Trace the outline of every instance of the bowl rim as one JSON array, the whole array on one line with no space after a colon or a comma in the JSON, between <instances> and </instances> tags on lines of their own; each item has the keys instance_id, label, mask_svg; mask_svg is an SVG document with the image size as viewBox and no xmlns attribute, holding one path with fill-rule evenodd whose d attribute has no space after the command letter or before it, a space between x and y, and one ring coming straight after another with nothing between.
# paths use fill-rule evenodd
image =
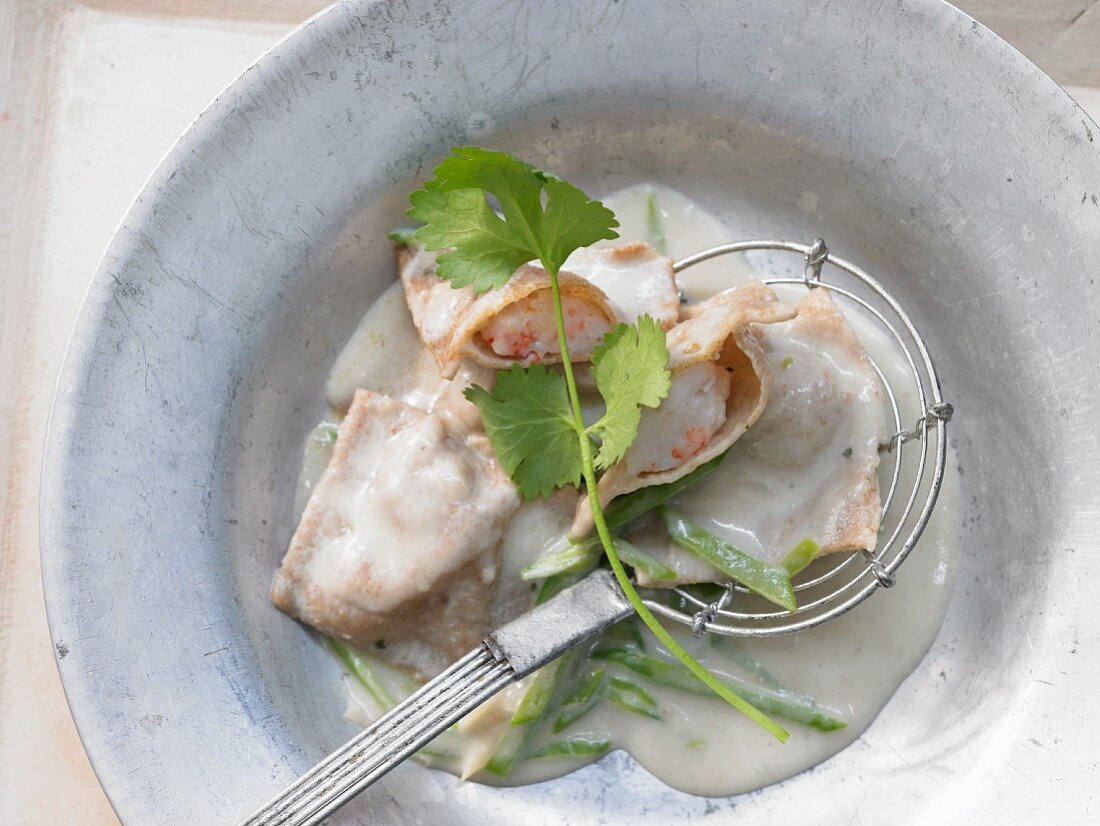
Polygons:
<instances>
[{"instance_id":1,"label":"bowl rim","mask_svg":"<svg viewBox=\"0 0 1100 826\"><path fill-rule=\"evenodd\" d=\"M54 387L48 417L40 478L39 539L42 582L52 649L71 714L92 768L119 819L124 819L126 790L105 779L114 756L102 722L93 709L80 706L75 697L75 687L86 675L61 668L61 640L68 636L71 593L62 566L65 554L64 529L58 516L63 501L62 482L57 471L67 447L64 437L79 413L70 405L71 392L84 365L94 358L93 345L102 319L101 308L112 299L114 267L136 242L125 231L147 222L161 186L167 183L183 157L216 135L240 93L260 89L275 71L281 54L313 38L326 38L358 8L374 5L378 0L342 0L319 11L272 44L253 63L228 82L182 132L148 176L117 225L84 294L66 344ZM1065 89L1023 54L970 15L942 0L907 0L906 9L931 19L961 21L985 28L988 59L1015 64L1015 76L1034 93L1072 104L1073 115L1100 132L1100 126ZM1093 166L1100 180L1100 155Z\"/></svg>"}]
</instances>

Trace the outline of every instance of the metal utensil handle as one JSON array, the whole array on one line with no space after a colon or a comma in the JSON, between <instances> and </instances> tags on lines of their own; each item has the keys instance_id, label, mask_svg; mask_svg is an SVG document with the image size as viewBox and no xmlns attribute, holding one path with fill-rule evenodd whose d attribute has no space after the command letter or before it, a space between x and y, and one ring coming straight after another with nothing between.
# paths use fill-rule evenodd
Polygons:
<instances>
[{"instance_id":1,"label":"metal utensil handle","mask_svg":"<svg viewBox=\"0 0 1100 826\"><path fill-rule=\"evenodd\" d=\"M499 661L483 643L414 693L312 769L283 792L242 822L241 826L303 826L317 823L428 743L469 712L516 679L513 669L506 661Z\"/></svg>"},{"instance_id":2,"label":"metal utensil handle","mask_svg":"<svg viewBox=\"0 0 1100 826\"><path fill-rule=\"evenodd\" d=\"M518 618L489 634L485 642L388 712L244 821L239 826L298 826L317 823L507 685L528 674L631 613L632 608L608 570L599 570Z\"/></svg>"}]
</instances>

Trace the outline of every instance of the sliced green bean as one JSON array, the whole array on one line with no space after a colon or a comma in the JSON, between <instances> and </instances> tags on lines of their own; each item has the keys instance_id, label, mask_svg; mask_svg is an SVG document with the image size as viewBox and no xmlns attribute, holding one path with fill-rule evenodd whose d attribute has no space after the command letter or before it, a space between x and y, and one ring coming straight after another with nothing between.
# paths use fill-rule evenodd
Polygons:
<instances>
[{"instance_id":1,"label":"sliced green bean","mask_svg":"<svg viewBox=\"0 0 1100 826\"><path fill-rule=\"evenodd\" d=\"M780 564L785 568L792 577L807 567L818 555L820 551L820 546L814 540L807 538L796 545L786 556Z\"/></svg>"},{"instance_id":2,"label":"sliced green bean","mask_svg":"<svg viewBox=\"0 0 1100 826\"><path fill-rule=\"evenodd\" d=\"M500 776L508 776L527 752L533 740L555 709L552 700L557 691L572 660L577 655L577 651L571 651L562 656L556 663L558 667L552 669L546 665L542 670L552 675L552 684L542 686L539 690L548 699L541 703L537 714L526 722L510 727L484 769Z\"/></svg>"},{"instance_id":3,"label":"sliced green bean","mask_svg":"<svg viewBox=\"0 0 1100 826\"><path fill-rule=\"evenodd\" d=\"M514 726L530 722L543 716L555 691L561 682L561 671L573 658L567 654L546 665L531 675L530 682L509 723Z\"/></svg>"},{"instance_id":4,"label":"sliced green bean","mask_svg":"<svg viewBox=\"0 0 1100 826\"><path fill-rule=\"evenodd\" d=\"M562 702L563 706L582 704L587 702L592 696L596 695L603 679L604 673L603 668L595 668L584 672L567 693Z\"/></svg>"},{"instance_id":5,"label":"sliced green bean","mask_svg":"<svg viewBox=\"0 0 1100 826\"><path fill-rule=\"evenodd\" d=\"M662 219L655 192L651 190L647 193L646 205L647 209L646 216L646 234L648 243L663 255L667 255L667 239L663 230Z\"/></svg>"},{"instance_id":6,"label":"sliced green bean","mask_svg":"<svg viewBox=\"0 0 1100 826\"><path fill-rule=\"evenodd\" d=\"M397 702L372 668L369 659L357 650L332 637L328 637L327 641L329 648L345 668L349 672L359 681L383 711L389 711L395 706Z\"/></svg>"},{"instance_id":7,"label":"sliced green bean","mask_svg":"<svg viewBox=\"0 0 1100 826\"><path fill-rule=\"evenodd\" d=\"M385 713L392 710L398 702L382 681L372 666L372 658L334 638L327 636L326 641L330 650L347 671L353 675ZM426 765L432 766L442 760L450 760L458 758L458 753L449 749L444 744L450 732L445 732L419 751L413 756ZM411 683L407 687L406 696L416 689Z\"/></svg>"},{"instance_id":8,"label":"sliced green bean","mask_svg":"<svg viewBox=\"0 0 1100 826\"><path fill-rule=\"evenodd\" d=\"M668 581L675 580L678 576L677 572L654 557L643 551L632 544L621 539L614 539L614 545L622 561L656 581Z\"/></svg>"},{"instance_id":9,"label":"sliced green bean","mask_svg":"<svg viewBox=\"0 0 1100 826\"><path fill-rule=\"evenodd\" d=\"M574 584L595 567L602 555L598 540L592 535L555 548L526 567L521 575L524 580L545 579L537 600L543 602L570 585ZM676 494L697 482L716 469L726 454L711 460L675 482L647 487L615 499L605 512L609 530L615 530L652 510ZM657 580L675 579L676 573L656 559L630 545L621 556L631 565L644 571ZM631 553L638 564L632 563L628 557Z\"/></svg>"},{"instance_id":10,"label":"sliced green bean","mask_svg":"<svg viewBox=\"0 0 1100 826\"><path fill-rule=\"evenodd\" d=\"M566 739L549 743L531 753L529 757L533 759L564 757L575 757L602 756L611 748L612 742L607 736L583 733L572 735Z\"/></svg>"},{"instance_id":11,"label":"sliced green bean","mask_svg":"<svg viewBox=\"0 0 1100 826\"><path fill-rule=\"evenodd\" d=\"M579 542L570 542L566 546L556 548L538 559L523 569L521 575L524 580L534 580L581 570L589 571L598 563L602 555L602 549L597 539L591 537ZM651 555L620 538L614 538L614 544L623 562L644 573L654 580L673 580L678 576L675 571Z\"/></svg>"},{"instance_id":12,"label":"sliced green bean","mask_svg":"<svg viewBox=\"0 0 1100 826\"><path fill-rule=\"evenodd\" d=\"M699 583L695 583L685 586L694 596L709 603L717 600L726 591L726 586L722 584L710 582L703 582Z\"/></svg>"},{"instance_id":13,"label":"sliced green bean","mask_svg":"<svg viewBox=\"0 0 1100 826\"><path fill-rule=\"evenodd\" d=\"M819 706L812 698L781 688L759 689L736 683L726 682L729 689L767 714L778 716L807 725L824 732L840 729L847 726L846 722L833 716ZM703 696L714 696L712 691L681 665L668 662L629 648L595 650L592 654L593 658L619 664L657 684Z\"/></svg>"},{"instance_id":14,"label":"sliced green bean","mask_svg":"<svg viewBox=\"0 0 1100 826\"><path fill-rule=\"evenodd\" d=\"M338 425L332 423L324 422L316 427L313 432L313 436L315 440L324 445L331 445L335 443L337 439L339 429Z\"/></svg>"},{"instance_id":15,"label":"sliced green bean","mask_svg":"<svg viewBox=\"0 0 1100 826\"><path fill-rule=\"evenodd\" d=\"M711 638L712 645L721 649L723 655L729 658L740 668L761 684L770 688L784 690L778 680L759 662L732 645L730 638L714 634Z\"/></svg>"},{"instance_id":16,"label":"sliced green bean","mask_svg":"<svg viewBox=\"0 0 1100 826\"><path fill-rule=\"evenodd\" d=\"M562 703L562 712L552 726L553 733L557 734L584 716L596 706L601 698L601 690L604 678L604 672L602 668L586 671L568 693Z\"/></svg>"},{"instance_id":17,"label":"sliced green bean","mask_svg":"<svg viewBox=\"0 0 1100 826\"><path fill-rule=\"evenodd\" d=\"M658 684L693 692L703 693L708 688L686 669L678 668L675 664L658 659L650 655L628 648L607 648L593 651L591 656L595 659L620 664Z\"/></svg>"},{"instance_id":18,"label":"sliced green bean","mask_svg":"<svg viewBox=\"0 0 1100 826\"><path fill-rule=\"evenodd\" d=\"M458 760L461 756L459 752L437 747L434 742L430 745L425 747L418 751L417 755L436 760Z\"/></svg>"},{"instance_id":19,"label":"sliced green bean","mask_svg":"<svg viewBox=\"0 0 1100 826\"><path fill-rule=\"evenodd\" d=\"M565 538L562 545L553 549L524 568L521 573L522 580L544 579L548 577L583 569L589 570L599 561L602 551L598 543L587 540L574 543Z\"/></svg>"},{"instance_id":20,"label":"sliced green bean","mask_svg":"<svg viewBox=\"0 0 1100 826\"><path fill-rule=\"evenodd\" d=\"M763 563L703 529L672 509L664 506L661 511L666 528L672 541L754 592L789 611L797 610L797 604L788 571L784 568Z\"/></svg>"},{"instance_id":21,"label":"sliced green bean","mask_svg":"<svg viewBox=\"0 0 1100 826\"><path fill-rule=\"evenodd\" d=\"M662 720L657 702L645 688L635 682L619 677L612 677L609 683L605 684L605 696L612 702L624 710L639 714L657 720Z\"/></svg>"},{"instance_id":22,"label":"sliced green bean","mask_svg":"<svg viewBox=\"0 0 1100 826\"><path fill-rule=\"evenodd\" d=\"M506 776L511 773L519 762L533 735L530 725L521 729L509 729L492 756L484 768L488 771L499 776Z\"/></svg>"},{"instance_id":23,"label":"sliced green bean","mask_svg":"<svg viewBox=\"0 0 1100 826\"><path fill-rule=\"evenodd\" d=\"M629 646L645 650L645 642L638 622L635 617L627 617L607 629L604 633L602 639L609 642L614 643L612 647L623 646Z\"/></svg>"},{"instance_id":24,"label":"sliced green bean","mask_svg":"<svg viewBox=\"0 0 1100 826\"><path fill-rule=\"evenodd\" d=\"M601 701L601 694L595 694L584 703L572 706L564 706L561 713L552 726L552 732L556 734L564 730L587 715Z\"/></svg>"},{"instance_id":25,"label":"sliced green bean","mask_svg":"<svg viewBox=\"0 0 1100 826\"><path fill-rule=\"evenodd\" d=\"M536 605L542 604L563 590L577 583L596 567L596 560L592 560L591 565L548 577L542 582L535 600Z\"/></svg>"}]
</instances>

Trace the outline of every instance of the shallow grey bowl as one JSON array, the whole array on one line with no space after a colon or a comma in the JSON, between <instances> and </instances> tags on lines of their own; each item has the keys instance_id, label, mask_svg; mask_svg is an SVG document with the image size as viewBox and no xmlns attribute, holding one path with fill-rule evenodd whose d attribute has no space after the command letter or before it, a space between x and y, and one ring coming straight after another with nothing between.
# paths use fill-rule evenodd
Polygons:
<instances>
[{"instance_id":1,"label":"shallow grey bowl","mask_svg":"<svg viewBox=\"0 0 1100 826\"><path fill-rule=\"evenodd\" d=\"M860 741L816 770L752 795L715 802L671 792L619 753L559 781L515 791L469 785L408 765L343 816L360 823L520 823L725 822L810 823L965 823L1084 822L1097 804L1098 552L1100 501L1097 396L1100 131L1053 82L978 23L942 3L636 2L457 4L413 1L340 5L315 18L244 74L198 119L149 181L110 247L82 310L59 383L49 432L43 499L43 557L52 632L72 710L98 774L125 823L225 823L247 812L347 736L336 671L305 631L269 607L267 585L292 531L291 502L301 440L321 411L322 379L361 314L394 276L386 230L401 222L408 189L452 143L476 142L512 150L597 192L648 177L685 190L748 237L829 238L832 247L878 276L908 306L933 348L958 419L952 430L963 473L962 564L946 622L933 650Z\"/></svg>"}]
</instances>

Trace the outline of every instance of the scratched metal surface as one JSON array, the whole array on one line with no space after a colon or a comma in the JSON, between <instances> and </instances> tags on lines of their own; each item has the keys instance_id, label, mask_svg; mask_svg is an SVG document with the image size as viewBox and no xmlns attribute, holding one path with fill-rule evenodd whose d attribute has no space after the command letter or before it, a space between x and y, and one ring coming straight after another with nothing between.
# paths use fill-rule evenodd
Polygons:
<instances>
[{"instance_id":1,"label":"scratched metal surface","mask_svg":"<svg viewBox=\"0 0 1100 826\"><path fill-rule=\"evenodd\" d=\"M166 157L123 223L87 296L58 385L48 439L43 494L43 562L52 633L71 706L96 771L125 823L216 823L245 813L347 736L335 670L304 631L268 606L266 587L293 528L289 517L301 438L318 416L327 367L363 311L394 275L384 231L401 222L405 192L449 144L473 141L511 149L596 190L651 177L687 191L750 237L829 238L832 246L879 276L908 306L936 348L947 394L960 411L953 429L963 474L963 561L943 631L927 657L860 741L817 769L750 796L708 801L669 791L620 752L570 777L518 791L466 784L408 765L341 817L351 823L653 823L786 822L959 823L1085 822L1097 809L1097 611L1100 500L1097 398L1100 131L1049 79L979 24L940 3L599 2L459 6L414 0L404 4L349 3L311 20L226 90Z\"/></svg>"}]
</instances>

